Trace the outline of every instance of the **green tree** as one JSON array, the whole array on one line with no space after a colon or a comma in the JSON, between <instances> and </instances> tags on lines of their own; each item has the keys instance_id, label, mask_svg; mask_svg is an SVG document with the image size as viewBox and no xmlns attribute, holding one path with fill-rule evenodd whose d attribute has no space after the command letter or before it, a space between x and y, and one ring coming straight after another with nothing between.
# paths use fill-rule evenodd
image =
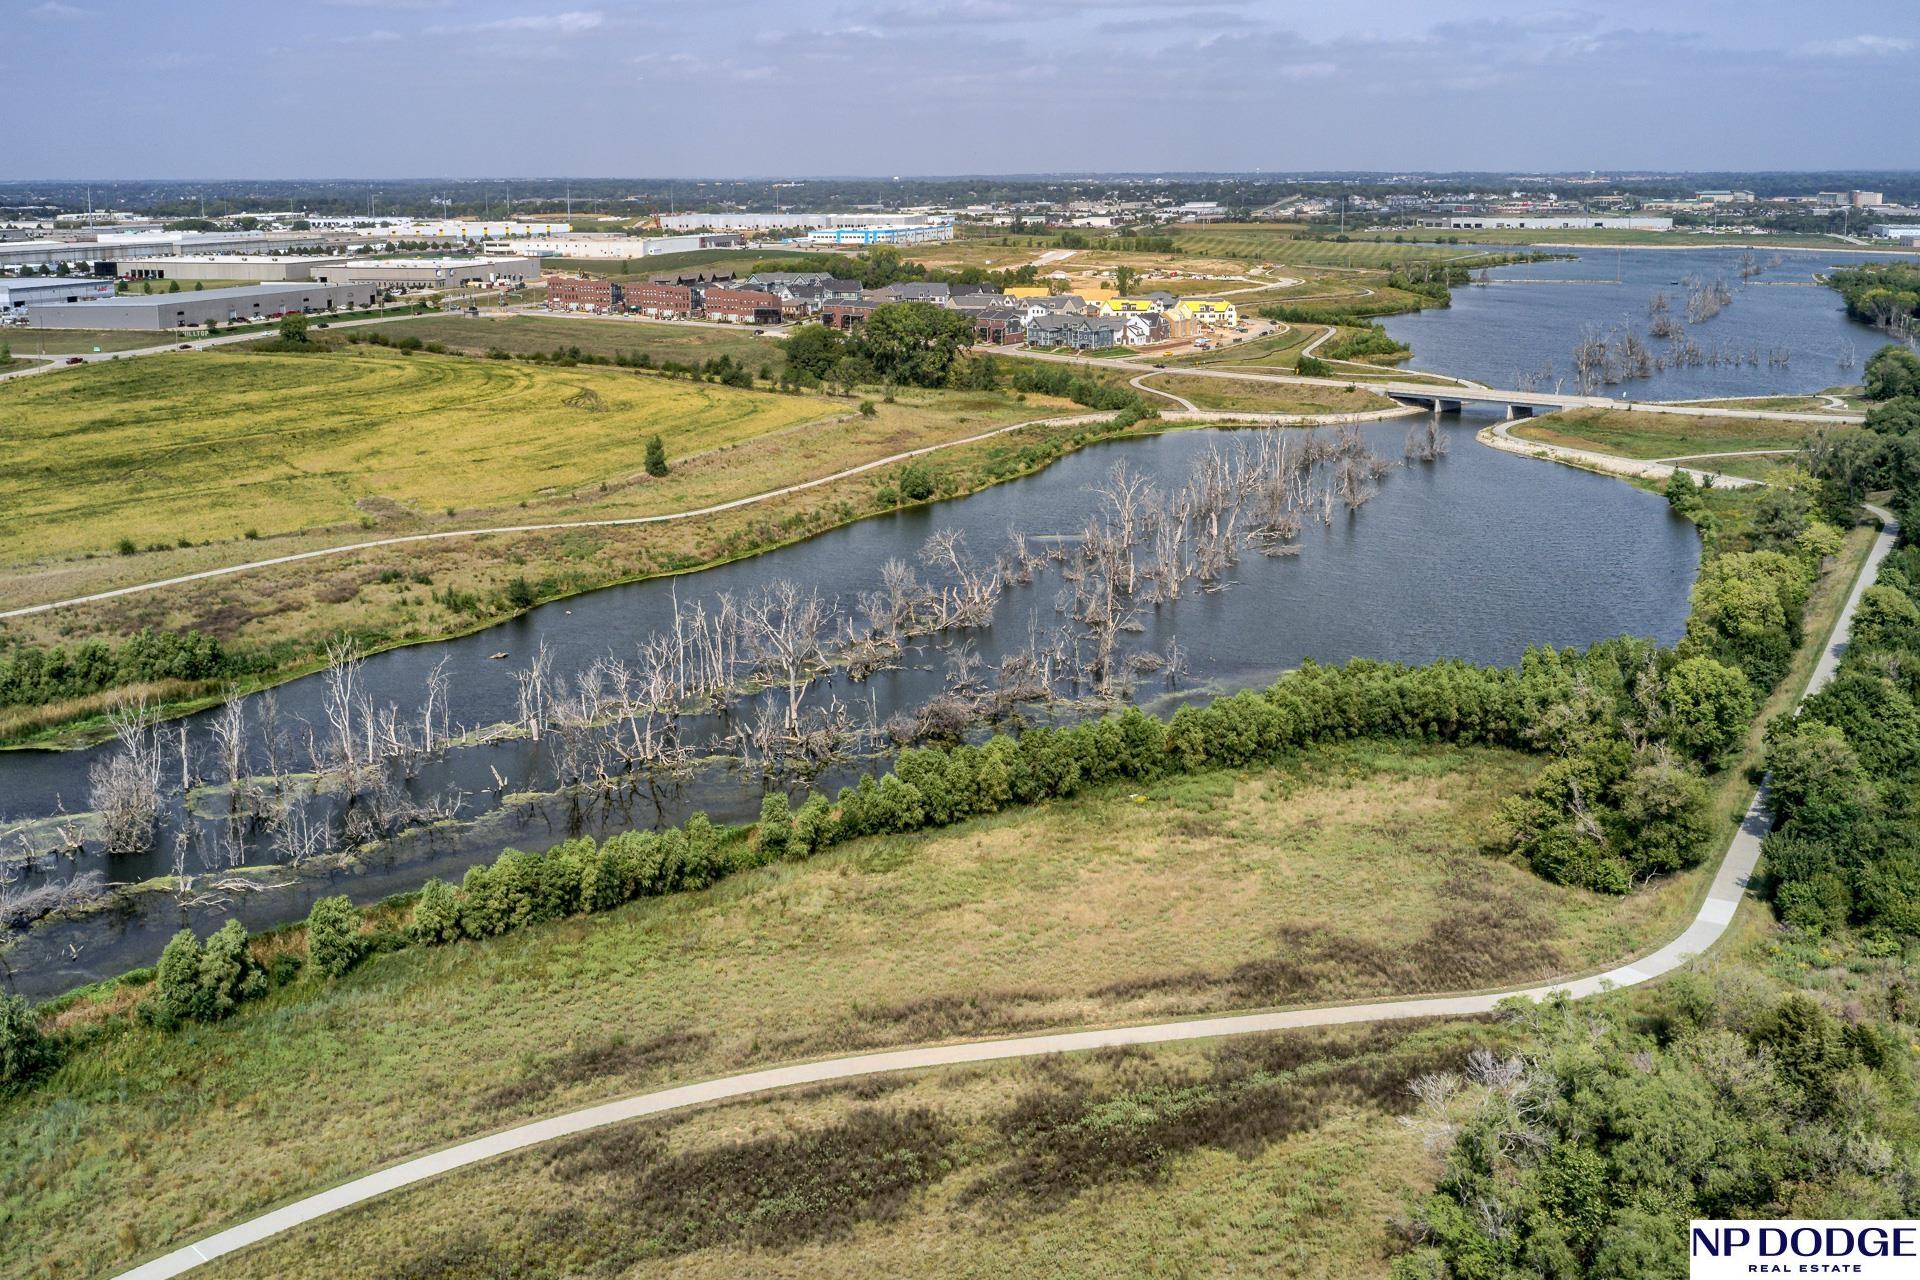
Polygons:
<instances>
[{"instance_id":1,"label":"green tree","mask_svg":"<svg viewBox=\"0 0 1920 1280\"><path fill-rule=\"evenodd\" d=\"M647 441L645 452L645 469L648 475L658 478L666 476L669 471L667 458L662 437L655 433Z\"/></svg>"},{"instance_id":2,"label":"green tree","mask_svg":"<svg viewBox=\"0 0 1920 1280\"><path fill-rule=\"evenodd\" d=\"M784 368L801 382L825 380L838 361L846 355L847 343L840 332L823 324L808 324L795 327L783 343Z\"/></svg>"},{"instance_id":3,"label":"green tree","mask_svg":"<svg viewBox=\"0 0 1920 1280\"><path fill-rule=\"evenodd\" d=\"M860 353L867 358L885 381L906 385L926 387L945 386L959 351L972 344L974 324L966 314L918 301L881 305L870 314L857 344Z\"/></svg>"},{"instance_id":4,"label":"green tree","mask_svg":"<svg viewBox=\"0 0 1920 1280\"><path fill-rule=\"evenodd\" d=\"M786 794L776 791L764 796L757 832L757 844L762 861L777 861L787 856L793 835L793 821L790 803Z\"/></svg>"},{"instance_id":5,"label":"green tree","mask_svg":"<svg viewBox=\"0 0 1920 1280\"><path fill-rule=\"evenodd\" d=\"M1879 400L1920 396L1920 356L1902 346L1890 344L1883 347L1866 362L1864 373L1865 398Z\"/></svg>"},{"instance_id":6,"label":"green tree","mask_svg":"<svg viewBox=\"0 0 1920 1280\"><path fill-rule=\"evenodd\" d=\"M1676 748L1702 763L1713 764L1736 746L1746 731L1756 705L1751 683L1743 671L1706 656L1694 656L1677 662L1663 685L1666 737Z\"/></svg>"},{"instance_id":7,"label":"green tree","mask_svg":"<svg viewBox=\"0 0 1920 1280\"><path fill-rule=\"evenodd\" d=\"M1908 436L1920 431L1920 398L1913 396L1902 396L1874 404L1865 414L1865 425L1869 430L1884 436Z\"/></svg>"},{"instance_id":8,"label":"green tree","mask_svg":"<svg viewBox=\"0 0 1920 1280\"><path fill-rule=\"evenodd\" d=\"M336 978L350 971L366 955L367 943L361 932L362 914L344 894L319 899L312 906L307 920L309 961L314 969L328 978Z\"/></svg>"},{"instance_id":9,"label":"green tree","mask_svg":"<svg viewBox=\"0 0 1920 1280\"><path fill-rule=\"evenodd\" d=\"M444 881L435 878L427 881L420 889L408 931L416 941L431 944L440 944L455 941L461 936L458 890Z\"/></svg>"},{"instance_id":10,"label":"green tree","mask_svg":"<svg viewBox=\"0 0 1920 1280\"><path fill-rule=\"evenodd\" d=\"M309 338L309 323L307 315L296 313L283 316L278 323L279 337L284 341L296 343L306 343Z\"/></svg>"},{"instance_id":11,"label":"green tree","mask_svg":"<svg viewBox=\"0 0 1920 1280\"><path fill-rule=\"evenodd\" d=\"M1138 269L1129 265L1120 265L1115 268L1114 275L1116 290L1120 296L1131 296L1139 276Z\"/></svg>"}]
</instances>

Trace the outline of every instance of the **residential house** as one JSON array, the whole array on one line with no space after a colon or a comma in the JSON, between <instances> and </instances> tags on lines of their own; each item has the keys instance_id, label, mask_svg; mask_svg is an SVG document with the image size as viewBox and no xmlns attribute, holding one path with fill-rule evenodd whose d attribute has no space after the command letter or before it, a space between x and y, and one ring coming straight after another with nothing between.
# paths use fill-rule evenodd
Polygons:
<instances>
[{"instance_id":1,"label":"residential house","mask_svg":"<svg viewBox=\"0 0 1920 1280\"><path fill-rule=\"evenodd\" d=\"M1187 298L1182 302L1198 323L1210 327L1222 326L1232 327L1240 323L1237 310L1233 303L1224 300Z\"/></svg>"},{"instance_id":2,"label":"residential house","mask_svg":"<svg viewBox=\"0 0 1920 1280\"><path fill-rule=\"evenodd\" d=\"M952 293L950 286L943 282L916 282L899 282L874 291L884 301L896 302L903 301L922 301L945 307L950 304Z\"/></svg>"},{"instance_id":3,"label":"residential house","mask_svg":"<svg viewBox=\"0 0 1920 1280\"><path fill-rule=\"evenodd\" d=\"M1004 345L1021 342L1026 329L1020 312L1010 307L1001 306L967 310L973 321L975 344Z\"/></svg>"},{"instance_id":4,"label":"residential house","mask_svg":"<svg viewBox=\"0 0 1920 1280\"><path fill-rule=\"evenodd\" d=\"M622 285L609 280L587 277L549 275L544 277L546 288L546 305L549 310L587 311L604 314L619 309L622 304Z\"/></svg>"},{"instance_id":5,"label":"residential house","mask_svg":"<svg viewBox=\"0 0 1920 1280\"><path fill-rule=\"evenodd\" d=\"M630 285L624 289L625 303L630 310L655 318L682 318L692 315L695 310L695 296L690 286L655 282Z\"/></svg>"},{"instance_id":6,"label":"residential house","mask_svg":"<svg viewBox=\"0 0 1920 1280\"><path fill-rule=\"evenodd\" d=\"M760 324L779 324L783 318L781 300L771 293L759 290L708 287L704 292L702 305L706 319L731 323Z\"/></svg>"},{"instance_id":7,"label":"residential house","mask_svg":"<svg viewBox=\"0 0 1920 1280\"><path fill-rule=\"evenodd\" d=\"M830 327L844 331L862 325L875 309L884 304L884 299L870 298L840 299L824 302L819 313L820 321Z\"/></svg>"},{"instance_id":8,"label":"residential house","mask_svg":"<svg viewBox=\"0 0 1920 1280\"><path fill-rule=\"evenodd\" d=\"M1121 317L1060 314L1043 316L1027 323L1027 344L1034 347L1067 347L1075 349L1099 349L1121 345L1126 321Z\"/></svg>"}]
</instances>

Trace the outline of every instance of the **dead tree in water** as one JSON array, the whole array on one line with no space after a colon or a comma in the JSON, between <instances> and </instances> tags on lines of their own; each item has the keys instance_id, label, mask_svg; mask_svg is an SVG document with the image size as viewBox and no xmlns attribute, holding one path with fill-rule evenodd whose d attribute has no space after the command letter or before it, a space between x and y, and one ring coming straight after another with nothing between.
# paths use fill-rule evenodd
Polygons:
<instances>
[{"instance_id":1,"label":"dead tree in water","mask_svg":"<svg viewBox=\"0 0 1920 1280\"><path fill-rule=\"evenodd\" d=\"M89 771L90 804L96 815L104 848L110 854L142 853L151 849L157 826L161 795L162 750L144 699L116 708L109 716L119 749L104 761L94 762Z\"/></svg>"}]
</instances>

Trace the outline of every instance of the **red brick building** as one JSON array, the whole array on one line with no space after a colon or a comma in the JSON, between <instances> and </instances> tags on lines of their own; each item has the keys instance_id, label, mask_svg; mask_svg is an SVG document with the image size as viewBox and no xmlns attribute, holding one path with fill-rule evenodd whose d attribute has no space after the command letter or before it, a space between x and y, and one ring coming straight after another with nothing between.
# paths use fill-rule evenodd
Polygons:
<instances>
[{"instance_id":1,"label":"red brick building","mask_svg":"<svg viewBox=\"0 0 1920 1280\"><path fill-rule=\"evenodd\" d=\"M704 292L704 312L707 319L717 321L752 324L779 324L782 319L781 300L774 294L756 290L729 289L708 287Z\"/></svg>"},{"instance_id":2,"label":"red brick building","mask_svg":"<svg viewBox=\"0 0 1920 1280\"><path fill-rule=\"evenodd\" d=\"M552 310L588 311L606 313L618 310L622 304L623 292L619 284L609 280L570 276L550 275L543 278L547 291L547 307Z\"/></svg>"},{"instance_id":3,"label":"red brick building","mask_svg":"<svg viewBox=\"0 0 1920 1280\"><path fill-rule=\"evenodd\" d=\"M867 318L882 303L868 300L850 301L828 301L822 305L819 319L829 327L841 330L849 330L864 323Z\"/></svg>"},{"instance_id":4,"label":"red brick building","mask_svg":"<svg viewBox=\"0 0 1920 1280\"><path fill-rule=\"evenodd\" d=\"M655 282L627 286L624 291L625 304L631 310L653 317L674 318L690 316L694 310L694 296L691 288L684 285Z\"/></svg>"}]
</instances>

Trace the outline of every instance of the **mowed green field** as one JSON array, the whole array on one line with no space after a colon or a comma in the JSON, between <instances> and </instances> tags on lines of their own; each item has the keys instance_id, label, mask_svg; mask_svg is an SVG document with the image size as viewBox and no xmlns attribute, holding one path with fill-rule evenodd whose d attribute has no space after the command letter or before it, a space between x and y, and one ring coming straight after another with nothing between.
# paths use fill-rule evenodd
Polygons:
<instances>
[{"instance_id":1,"label":"mowed green field","mask_svg":"<svg viewBox=\"0 0 1920 1280\"><path fill-rule=\"evenodd\" d=\"M1343 243L1327 240L1295 239L1296 231L1257 224L1200 224L1169 229L1181 249L1190 254L1312 265L1382 268L1405 262L1430 261L1473 256L1469 247L1359 242Z\"/></svg>"},{"instance_id":2,"label":"mowed green field","mask_svg":"<svg viewBox=\"0 0 1920 1280\"><path fill-rule=\"evenodd\" d=\"M668 360L694 365L724 356L752 370L778 369L784 364L779 340L755 336L750 329L624 318L589 319L560 316L507 315L496 317L433 316L368 327L357 332L382 331L396 338L410 336L466 352L483 353L497 349L514 354L549 353L560 347L578 347L582 353L609 358L645 354L657 363Z\"/></svg>"},{"instance_id":3,"label":"mowed green field","mask_svg":"<svg viewBox=\"0 0 1920 1280\"><path fill-rule=\"evenodd\" d=\"M11 517L0 529L0 563L112 550L125 537L140 546L272 534L353 523L392 507L424 513L521 500L641 471L646 437L660 433L672 458L734 444L822 416L831 409L825 401L590 368L561 369L460 358L356 350L313 355L205 354L99 364L57 376L0 383L0 505Z\"/></svg>"},{"instance_id":4,"label":"mowed green field","mask_svg":"<svg viewBox=\"0 0 1920 1280\"><path fill-rule=\"evenodd\" d=\"M0 342L9 346L16 358L44 354L49 356L83 353L120 351L159 346L181 340L169 331L66 329L47 329L27 327L8 327L0 330ZM184 336L202 337L202 331L195 330Z\"/></svg>"},{"instance_id":5,"label":"mowed green field","mask_svg":"<svg viewBox=\"0 0 1920 1280\"><path fill-rule=\"evenodd\" d=\"M0 1101L0 1272L36 1266L91 1276L410 1153L644 1088L868 1048L1421 991L1474 989L1597 968L1675 929L1701 874L1689 872L1624 900L1551 885L1515 863L1485 856L1498 803L1526 786L1541 762L1518 753L1385 742L1332 745L1288 765L1136 783L921 834L854 841L809 860L739 872L706 891L667 895L486 940L380 954L340 981L299 980L219 1023L162 1033L125 1016L140 989L115 988L56 1016L100 1033L36 1090ZM366 1255L339 1275L379 1274L449 1210L440 1194L372 1206ZM460 1274L580 1275L577 1258L554 1256L528 1272L478 1263ZM313 1257L263 1253L281 1275L314 1274ZM305 949L298 931L260 939L262 955ZM507 1189L508 1198L540 1195L537 1180Z\"/></svg>"},{"instance_id":6,"label":"mowed green field","mask_svg":"<svg viewBox=\"0 0 1920 1280\"><path fill-rule=\"evenodd\" d=\"M1796 450L1817 432L1836 433L1860 429L1846 424L1826 425L1764 419L1635 412L1604 409L1572 409L1518 424L1509 433L1519 438L1643 459L1682 457L1745 450Z\"/></svg>"}]
</instances>

